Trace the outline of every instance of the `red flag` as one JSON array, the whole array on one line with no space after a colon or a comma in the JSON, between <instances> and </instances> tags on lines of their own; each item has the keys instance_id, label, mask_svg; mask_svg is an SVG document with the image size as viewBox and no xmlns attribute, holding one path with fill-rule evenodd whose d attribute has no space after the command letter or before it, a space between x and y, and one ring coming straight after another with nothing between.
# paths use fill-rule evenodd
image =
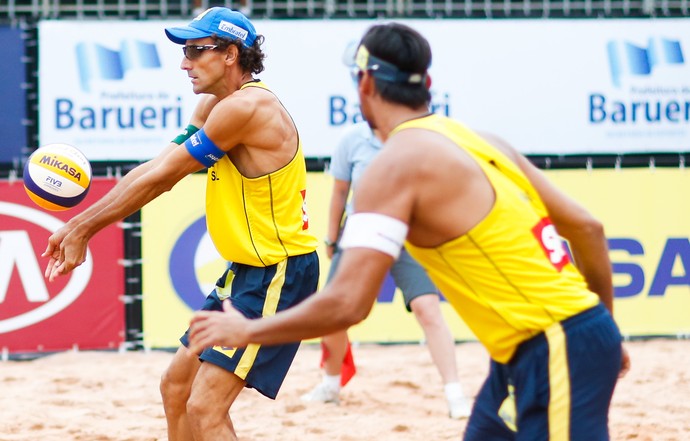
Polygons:
<instances>
[{"instance_id":1,"label":"red flag","mask_svg":"<svg viewBox=\"0 0 690 441\"><path fill-rule=\"evenodd\" d=\"M351 344L352 343L348 342L347 350L345 355L343 361L341 368L341 387L344 387L356 373L356 368L353 356L351 349ZM331 356L327 348L323 342L321 342L322 354L321 362L320 363L320 367L323 368L325 361Z\"/></svg>"}]
</instances>

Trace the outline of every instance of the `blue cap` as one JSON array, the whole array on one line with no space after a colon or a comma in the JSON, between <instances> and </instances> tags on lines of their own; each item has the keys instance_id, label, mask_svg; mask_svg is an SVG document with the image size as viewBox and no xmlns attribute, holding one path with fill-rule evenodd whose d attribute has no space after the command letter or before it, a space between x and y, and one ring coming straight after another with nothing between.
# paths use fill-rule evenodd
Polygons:
<instances>
[{"instance_id":1,"label":"blue cap","mask_svg":"<svg viewBox=\"0 0 690 441\"><path fill-rule=\"evenodd\" d=\"M242 41L243 45L247 47L251 47L256 39L256 31L253 25L246 16L239 12L225 7L213 7L201 13L186 26L178 27L166 28L165 32L168 38L173 42L179 44L185 44L187 40L209 37L215 34L218 36Z\"/></svg>"}]
</instances>

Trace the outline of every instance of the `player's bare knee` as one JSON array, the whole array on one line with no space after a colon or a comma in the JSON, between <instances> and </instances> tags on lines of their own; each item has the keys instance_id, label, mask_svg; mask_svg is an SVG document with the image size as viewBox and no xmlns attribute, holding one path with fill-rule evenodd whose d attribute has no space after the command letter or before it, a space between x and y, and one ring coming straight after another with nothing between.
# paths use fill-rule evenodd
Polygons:
<instances>
[{"instance_id":1,"label":"player's bare knee","mask_svg":"<svg viewBox=\"0 0 690 441\"><path fill-rule=\"evenodd\" d=\"M164 372L161 376L159 384L159 390L162 398L164 402L166 402L169 395L168 391L170 387L170 382L167 371L164 371Z\"/></svg>"},{"instance_id":2,"label":"player's bare knee","mask_svg":"<svg viewBox=\"0 0 690 441\"><path fill-rule=\"evenodd\" d=\"M175 407L186 402L189 396L189 389L187 384L176 381L172 375L171 375L169 370L166 370L161 377L159 388L164 405L166 408L171 407Z\"/></svg>"},{"instance_id":3,"label":"player's bare knee","mask_svg":"<svg viewBox=\"0 0 690 441\"><path fill-rule=\"evenodd\" d=\"M224 424L227 414L219 415L218 408L211 405L210 401L203 396L203 394L195 394L193 392L186 402L186 413L195 431L197 430L202 431L208 427L215 427Z\"/></svg>"},{"instance_id":4,"label":"player's bare knee","mask_svg":"<svg viewBox=\"0 0 690 441\"><path fill-rule=\"evenodd\" d=\"M196 426L204 414L204 407L203 403L199 400L193 399L191 396L186 403L186 412L189 418L194 421Z\"/></svg>"}]
</instances>

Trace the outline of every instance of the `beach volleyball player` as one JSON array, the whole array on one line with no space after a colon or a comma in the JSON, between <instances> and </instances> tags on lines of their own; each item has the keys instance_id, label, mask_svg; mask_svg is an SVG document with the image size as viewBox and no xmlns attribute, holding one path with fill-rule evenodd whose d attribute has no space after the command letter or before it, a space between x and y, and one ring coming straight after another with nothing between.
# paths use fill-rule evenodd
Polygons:
<instances>
[{"instance_id":1,"label":"beach volleyball player","mask_svg":"<svg viewBox=\"0 0 690 441\"><path fill-rule=\"evenodd\" d=\"M195 93L204 94L187 130L175 139L161 155L129 172L111 192L51 236L45 255L51 257L46 274L51 280L70 271L83 262L88 240L102 228L135 212L189 174L208 167L206 215L209 234L222 257L232 263L206 301L204 309L221 309L222 300L230 298L235 307L251 318L270 315L301 301L316 290L319 274L316 238L310 233L306 208L306 167L299 136L291 117L274 94L252 75L263 71L262 37L243 14L226 8L216 7L203 12L187 26L166 29L167 38L182 46L183 55L181 67L188 75ZM237 440L228 411L245 386L254 388L267 397L275 399L300 343L268 346L256 345L242 348L217 347L193 352L181 346L160 382L170 440ZM186 334L181 340L186 345Z\"/></svg>"},{"instance_id":2,"label":"beach volleyball player","mask_svg":"<svg viewBox=\"0 0 690 441\"><path fill-rule=\"evenodd\" d=\"M354 71L362 112L371 127L379 130L387 142L362 176L355 195L355 212L349 219L340 242L344 252L335 276L321 293L277 315L251 321L225 303L226 312L198 312L191 322L191 340L194 350L217 344L238 347L254 344L275 344L325 335L363 321L373 305L384 277L404 244L492 356L489 376L478 394L465 434L465 441L608 440L608 410L618 376L629 368L629 360L612 316L613 302L612 272L603 226L584 208L553 186L527 159L508 146L482 138L456 121L429 113L425 81L432 54L427 41L417 32L403 24L389 23L370 27L359 44ZM559 235L569 241L573 262Z\"/></svg>"}]
</instances>

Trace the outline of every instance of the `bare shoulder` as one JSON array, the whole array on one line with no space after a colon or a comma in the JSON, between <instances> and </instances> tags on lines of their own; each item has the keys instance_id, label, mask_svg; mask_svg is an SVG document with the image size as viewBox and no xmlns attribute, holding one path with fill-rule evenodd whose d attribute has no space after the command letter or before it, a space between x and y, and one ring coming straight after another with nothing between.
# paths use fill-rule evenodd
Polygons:
<instances>
[{"instance_id":1,"label":"bare shoulder","mask_svg":"<svg viewBox=\"0 0 690 441\"><path fill-rule=\"evenodd\" d=\"M206 122L210 113L218 102L218 98L210 94L206 94L201 96L197 105L190 120L190 124L194 125L198 127L202 127Z\"/></svg>"},{"instance_id":2,"label":"bare shoulder","mask_svg":"<svg viewBox=\"0 0 690 441\"><path fill-rule=\"evenodd\" d=\"M438 175L438 170L457 158L458 149L448 138L440 134L421 128L411 128L395 134L387 142L382 154L388 163L394 166L394 170L398 171L401 179L407 179L413 177L417 179L422 179Z\"/></svg>"},{"instance_id":3,"label":"bare shoulder","mask_svg":"<svg viewBox=\"0 0 690 441\"><path fill-rule=\"evenodd\" d=\"M433 170L439 167L439 160L434 156L427 153L429 146L437 141L429 140L423 130L409 129L403 134L397 134L386 141L382 151L370 164L360 181L355 199L357 211L369 211L383 213L397 218L408 223L419 193L429 181L424 178L433 176Z\"/></svg>"},{"instance_id":4,"label":"bare shoulder","mask_svg":"<svg viewBox=\"0 0 690 441\"><path fill-rule=\"evenodd\" d=\"M250 129L252 125L256 122L257 117L270 108L271 93L260 93L266 91L251 91L244 89L235 92L219 101L212 109L209 115L206 126L207 132L210 131L234 132L238 133Z\"/></svg>"},{"instance_id":5,"label":"bare shoulder","mask_svg":"<svg viewBox=\"0 0 690 441\"><path fill-rule=\"evenodd\" d=\"M392 189L399 188L401 184L411 177L422 164L420 163L424 158L408 139L404 137L397 137L389 139L385 142L382 150L371 163L368 167L367 171L371 170L370 175L385 177L385 183L379 183L379 187L385 185L389 185Z\"/></svg>"},{"instance_id":6,"label":"bare shoulder","mask_svg":"<svg viewBox=\"0 0 690 441\"><path fill-rule=\"evenodd\" d=\"M200 113L207 116L216 105L218 104L219 100L216 96L209 94L204 94L200 99L198 104L198 108Z\"/></svg>"},{"instance_id":7,"label":"bare shoulder","mask_svg":"<svg viewBox=\"0 0 690 441\"><path fill-rule=\"evenodd\" d=\"M251 115L259 105L258 101L261 97L256 96L243 90L238 90L219 101L213 110L225 116L232 115L233 118L240 118L245 115Z\"/></svg>"}]
</instances>

